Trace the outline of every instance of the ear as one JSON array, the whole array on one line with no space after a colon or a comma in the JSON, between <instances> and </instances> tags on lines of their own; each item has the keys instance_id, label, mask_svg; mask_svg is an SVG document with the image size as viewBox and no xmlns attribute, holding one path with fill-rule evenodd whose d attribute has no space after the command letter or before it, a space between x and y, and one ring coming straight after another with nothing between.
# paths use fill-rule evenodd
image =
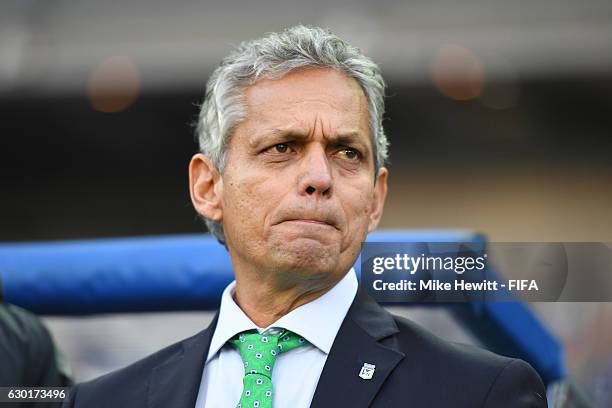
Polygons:
<instances>
[{"instance_id":1,"label":"ear","mask_svg":"<svg viewBox=\"0 0 612 408\"><path fill-rule=\"evenodd\" d=\"M189 166L189 186L191 199L194 207L199 214L205 218L214 221L222 221L222 209L221 200L223 188L223 181L219 173L215 168L210 159L199 153L192 157Z\"/></svg>"},{"instance_id":2,"label":"ear","mask_svg":"<svg viewBox=\"0 0 612 408\"><path fill-rule=\"evenodd\" d=\"M370 219L368 229L368 233L376 229L381 219L384 205L387 193L387 185L388 171L385 167L381 167L378 172L374 188L371 212L370 213Z\"/></svg>"}]
</instances>

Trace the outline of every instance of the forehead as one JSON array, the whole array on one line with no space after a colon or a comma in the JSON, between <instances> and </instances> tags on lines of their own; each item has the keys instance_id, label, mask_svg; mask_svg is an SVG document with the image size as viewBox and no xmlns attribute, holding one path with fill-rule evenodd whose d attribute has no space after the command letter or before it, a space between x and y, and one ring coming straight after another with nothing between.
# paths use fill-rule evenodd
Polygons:
<instances>
[{"instance_id":1,"label":"forehead","mask_svg":"<svg viewBox=\"0 0 612 408\"><path fill-rule=\"evenodd\" d=\"M317 68L308 68L293 71L278 79L261 79L245 89L244 93L247 111L245 122L259 128L265 127L299 129L311 131L314 126L320 126L323 132L339 133L363 133L364 138L369 136L369 120L367 102L362 89L356 80L337 70Z\"/></svg>"}]
</instances>

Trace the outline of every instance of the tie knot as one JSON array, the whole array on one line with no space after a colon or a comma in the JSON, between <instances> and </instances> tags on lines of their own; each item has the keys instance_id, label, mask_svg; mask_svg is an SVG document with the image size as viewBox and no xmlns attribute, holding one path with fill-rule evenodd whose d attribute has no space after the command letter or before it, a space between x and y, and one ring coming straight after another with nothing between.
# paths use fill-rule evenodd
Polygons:
<instances>
[{"instance_id":1,"label":"tie knot","mask_svg":"<svg viewBox=\"0 0 612 408\"><path fill-rule=\"evenodd\" d=\"M280 354L307 344L307 341L302 337L288 330L284 330L278 334L261 334L254 330L250 330L238 334L228 342L237 347L241 355L245 368L245 374L254 373L260 373L271 377L271 372L277 357Z\"/></svg>"},{"instance_id":2,"label":"tie knot","mask_svg":"<svg viewBox=\"0 0 612 408\"><path fill-rule=\"evenodd\" d=\"M260 351L267 351L270 355L275 356L279 354L307 344L306 340L302 337L288 330L283 330L276 334L267 333L262 335L255 330L249 330L240 333L228 341L238 348L241 354L255 354Z\"/></svg>"}]
</instances>

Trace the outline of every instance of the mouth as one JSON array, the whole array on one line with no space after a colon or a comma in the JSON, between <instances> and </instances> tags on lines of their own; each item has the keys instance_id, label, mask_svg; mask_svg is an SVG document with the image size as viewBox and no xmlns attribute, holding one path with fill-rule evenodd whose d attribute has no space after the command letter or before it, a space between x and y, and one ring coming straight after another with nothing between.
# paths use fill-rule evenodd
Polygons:
<instances>
[{"instance_id":1,"label":"mouth","mask_svg":"<svg viewBox=\"0 0 612 408\"><path fill-rule=\"evenodd\" d=\"M282 221L278 224L287 223L302 224L303 226L310 227L323 227L327 228L331 227L337 230L338 228L333 224L324 220L317 219L299 218L293 218L291 219L287 219Z\"/></svg>"}]
</instances>

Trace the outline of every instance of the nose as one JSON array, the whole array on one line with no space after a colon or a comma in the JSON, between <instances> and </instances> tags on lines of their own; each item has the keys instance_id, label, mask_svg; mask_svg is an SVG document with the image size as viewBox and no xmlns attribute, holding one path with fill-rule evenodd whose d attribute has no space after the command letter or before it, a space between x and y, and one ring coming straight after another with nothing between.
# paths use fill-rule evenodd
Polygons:
<instances>
[{"instance_id":1,"label":"nose","mask_svg":"<svg viewBox=\"0 0 612 408\"><path fill-rule=\"evenodd\" d=\"M329 196L332 191L332 177L330 164L323 146L312 146L306 152L301 164L299 179L298 184L300 194L312 196L318 195L323 196Z\"/></svg>"}]
</instances>

